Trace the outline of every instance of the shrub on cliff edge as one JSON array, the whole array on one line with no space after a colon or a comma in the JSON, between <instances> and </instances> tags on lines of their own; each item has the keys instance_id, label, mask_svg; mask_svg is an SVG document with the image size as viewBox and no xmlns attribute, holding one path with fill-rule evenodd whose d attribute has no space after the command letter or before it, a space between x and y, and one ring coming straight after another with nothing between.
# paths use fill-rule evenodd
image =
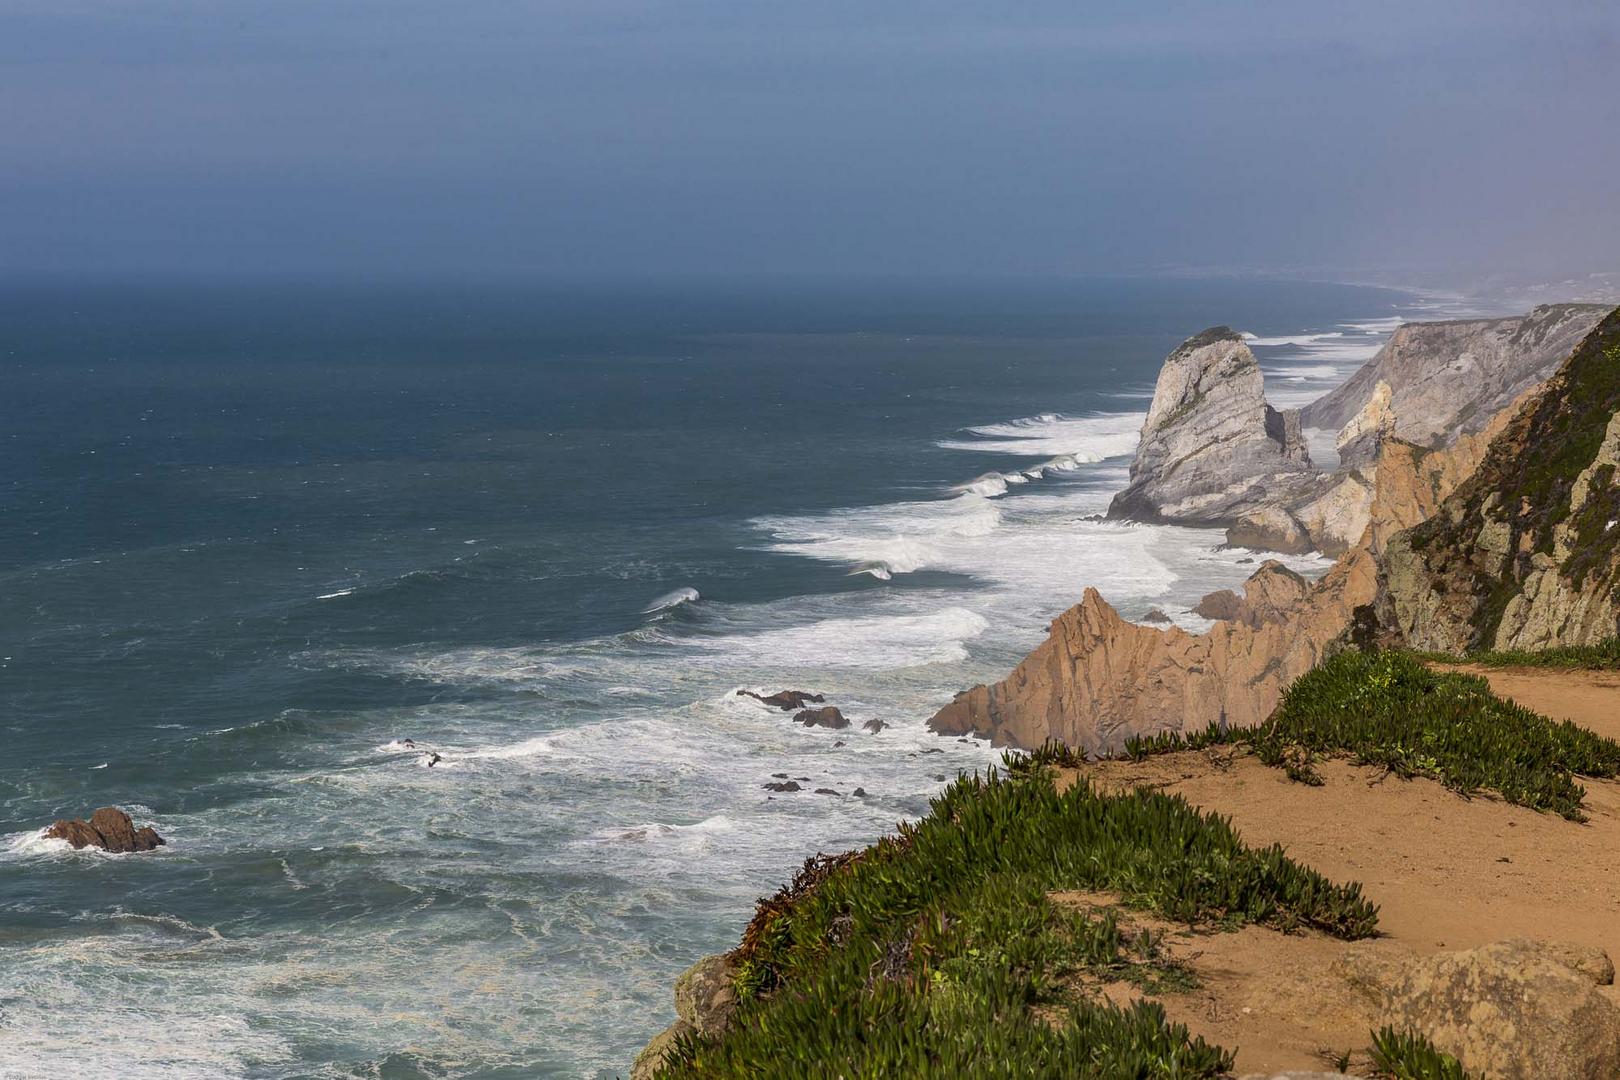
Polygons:
<instances>
[{"instance_id":1,"label":"shrub on cliff edge","mask_svg":"<svg viewBox=\"0 0 1620 1080\"><path fill-rule=\"evenodd\" d=\"M1109 796L1081 781L1060 794L1046 770L1025 768L1012 777L996 773L961 778L936 799L927 817L857 854L809 862L790 887L763 902L735 957L743 1003L731 1028L718 1039L683 1037L660 1075L668 1077L853 1076L1210 1077L1231 1068L1231 1055L1176 1026L1150 1001L1124 1008L1071 991L1076 972L1100 970L1149 982L1174 974L1158 963L1152 939L1127 939L1111 916L1081 915L1051 902L1054 890L1106 890L1126 903L1181 921L1312 926L1349 939L1374 933L1378 913L1355 884L1339 885L1288 859L1279 848L1245 847L1227 819L1197 811L1179 797L1144 791Z\"/></svg>"},{"instance_id":2,"label":"shrub on cliff edge","mask_svg":"<svg viewBox=\"0 0 1620 1080\"><path fill-rule=\"evenodd\" d=\"M1557 722L1491 693L1487 681L1476 676L1431 670L1416 656L1408 652L1344 650L1292 683L1271 717L1260 727L1165 735L1129 741L1125 753L1134 757L1225 742L1248 744L1266 764L1286 769L1293 778L1309 783L1321 783L1312 763L1317 756L1345 756L1359 764L1382 766L1403 777L1428 776L1465 795L1482 790L1495 791L1507 801L1581 821L1584 792L1574 776L1612 777L1620 773L1620 745L1567 721Z\"/></svg>"}]
</instances>

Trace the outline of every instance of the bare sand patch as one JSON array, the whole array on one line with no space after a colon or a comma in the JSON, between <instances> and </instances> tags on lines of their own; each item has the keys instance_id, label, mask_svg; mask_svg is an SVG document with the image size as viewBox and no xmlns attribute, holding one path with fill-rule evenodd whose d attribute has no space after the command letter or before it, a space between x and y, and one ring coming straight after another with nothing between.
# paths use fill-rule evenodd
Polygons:
<instances>
[{"instance_id":1,"label":"bare sand patch","mask_svg":"<svg viewBox=\"0 0 1620 1080\"><path fill-rule=\"evenodd\" d=\"M1368 1045L1373 1009L1344 977L1342 960L1350 949L1395 956L1465 949L1509 938L1570 941L1620 954L1620 782L1586 780L1586 825L1509 804L1490 796L1463 797L1428 779L1404 780L1380 770L1332 760L1320 762L1323 787L1299 785L1242 750L1220 748L1155 756L1142 762L1104 761L1058 774L1063 787L1082 774L1106 789L1146 786L1182 795L1196 806L1228 816L1250 845L1282 844L1290 856L1337 881L1357 881L1380 908L1380 938L1354 946L1316 933L1287 934L1252 925L1234 933L1180 932L1167 935L1167 951L1191 965L1203 985L1195 991L1159 996L1171 1018L1238 1053L1238 1073L1325 1067L1321 1051L1358 1051Z\"/></svg>"}]
</instances>

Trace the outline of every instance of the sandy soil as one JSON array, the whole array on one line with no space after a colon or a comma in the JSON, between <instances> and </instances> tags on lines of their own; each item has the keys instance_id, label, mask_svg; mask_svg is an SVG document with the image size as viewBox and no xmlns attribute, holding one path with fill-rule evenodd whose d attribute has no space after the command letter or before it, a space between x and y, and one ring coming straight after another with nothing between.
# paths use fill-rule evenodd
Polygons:
<instances>
[{"instance_id":1,"label":"sandy soil","mask_svg":"<svg viewBox=\"0 0 1620 1080\"><path fill-rule=\"evenodd\" d=\"M1588 823L1578 824L1485 797L1465 799L1431 781L1402 779L1340 761L1323 764L1324 787L1299 785L1245 753L1219 749L1158 756L1145 762L1105 761L1059 776L1065 785L1082 772L1106 788L1148 785L1181 794L1195 805L1229 816L1250 845L1282 844L1292 857L1338 881L1357 881L1380 908L1381 937L1366 949L1424 953L1467 948L1514 937L1573 941L1620 954L1620 783L1586 780ZM1172 1018L1238 1052L1238 1073L1325 1067L1321 1051L1365 1048L1370 1015L1333 968L1351 945L1318 934L1288 935L1252 926L1240 932L1173 936L1173 952L1189 961L1205 985L1198 990L1161 998ZM1491 671L1492 688L1531 707L1620 737L1620 677L1593 672ZM1109 996L1130 996L1132 990L1115 987Z\"/></svg>"},{"instance_id":2,"label":"sandy soil","mask_svg":"<svg viewBox=\"0 0 1620 1080\"><path fill-rule=\"evenodd\" d=\"M1568 719L1610 738L1620 739L1620 672L1534 668L1491 668L1474 665L1436 665L1435 669L1457 671L1484 676L1495 693L1555 719Z\"/></svg>"}]
</instances>

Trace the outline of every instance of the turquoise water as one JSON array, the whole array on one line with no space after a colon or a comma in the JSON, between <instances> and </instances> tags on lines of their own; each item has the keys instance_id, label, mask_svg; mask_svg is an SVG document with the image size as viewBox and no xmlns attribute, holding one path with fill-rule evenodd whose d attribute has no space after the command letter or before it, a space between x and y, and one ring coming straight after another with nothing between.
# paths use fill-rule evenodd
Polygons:
<instances>
[{"instance_id":1,"label":"turquoise water","mask_svg":"<svg viewBox=\"0 0 1620 1080\"><path fill-rule=\"evenodd\" d=\"M986 746L929 736L922 722L958 688L1005 673L1089 583L1133 617L1157 606L1196 629L1191 603L1252 570L1251 552L1218 550L1218 533L1095 521L1120 485L1161 357L1183 337L1217 322L1255 333L1274 400L1308 401L1361 361L1416 298L1384 290L1293 282L1086 280L1064 283L772 283L529 289L11 285L0 292L0 729L0 1075L11 1077L506 1077L615 1075L670 1017L670 979L697 956L730 946L752 905L812 852L860 845L917 813L949 776L995 760ZM171 843L155 856L76 854L38 836L47 822L112 802L155 824ZM884 719L884 732L806 730L734 691L818 689L857 721ZM812 780L796 795L763 790L775 772Z\"/></svg>"}]
</instances>

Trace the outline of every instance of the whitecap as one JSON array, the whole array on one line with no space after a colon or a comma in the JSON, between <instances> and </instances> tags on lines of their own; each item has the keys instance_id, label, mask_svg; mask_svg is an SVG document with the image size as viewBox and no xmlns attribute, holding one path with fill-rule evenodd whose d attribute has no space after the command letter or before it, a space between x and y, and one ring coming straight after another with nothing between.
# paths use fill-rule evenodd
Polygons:
<instances>
[{"instance_id":1,"label":"whitecap","mask_svg":"<svg viewBox=\"0 0 1620 1080\"><path fill-rule=\"evenodd\" d=\"M984 474L972 481L959 486L953 490L958 493L969 493L989 498L995 497L1006 494L1008 490L1008 481L1006 476L997 472L992 472Z\"/></svg>"},{"instance_id":2,"label":"whitecap","mask_svg":"<svg viewBox=\"0 0 1620 1080\"><path fill-rule=\"evenodd\" d=\"M691 640L686 643L738 666L788 669L812 667L892 670L931 664L959 662L967 658L966 642L984 633L990 625L982 615L963 607L953 606L921 614L899 614L827 619L755 633Z\"/></svg>"},{"instance_id":3,"label":"whitecap","mask_svg":"<svg viewBox=\"0 0 1620 1080\"><path fill-rule=\"evenodd\" d=\"M74 853L76 849L65 839L46 837L48 826L31 831L11 834L5 837L3 850L6 856L14 858L57 856Z\"/></svg>"},{"instance_id":4,"label":"whitecap","mask_svg":"<svg viewBox=\"0 0 1620 1080\"><path fill-rule=\"evenodd\" d=\"M697 602L700 598L699 590L689 587L683 587L660 596L643 609L643 614L648 614L671 609L684 604Z\"/></svg>"},{"instance_id":5,"label":"whitecap","mask_svg":"<svg viewBox=\"0 0 1620 1080\"><path fill-rule=\"evenodd\" d=\"M541 736L526 739L516 743L470 751L459 754L460 759L505 760L538 756L551 756L557 754L552 736Z\"/></svg>"},{"instance_id":6,"label":"whitecap","mask_svg":"<svg viewBox=\"0 0 1620 1080\"><path fill-rule=\"evenodd\" d=\"M946 449L1050 457L1071 456L1077 461L1100 461L1133 453L1138 442L1143 414L1134 412L1105 414L1083 417L1069 417L1051 413L1004 422L968 428L966 433L972 437L941 440L936 445Z\"/></svg>"}]
</instances>

